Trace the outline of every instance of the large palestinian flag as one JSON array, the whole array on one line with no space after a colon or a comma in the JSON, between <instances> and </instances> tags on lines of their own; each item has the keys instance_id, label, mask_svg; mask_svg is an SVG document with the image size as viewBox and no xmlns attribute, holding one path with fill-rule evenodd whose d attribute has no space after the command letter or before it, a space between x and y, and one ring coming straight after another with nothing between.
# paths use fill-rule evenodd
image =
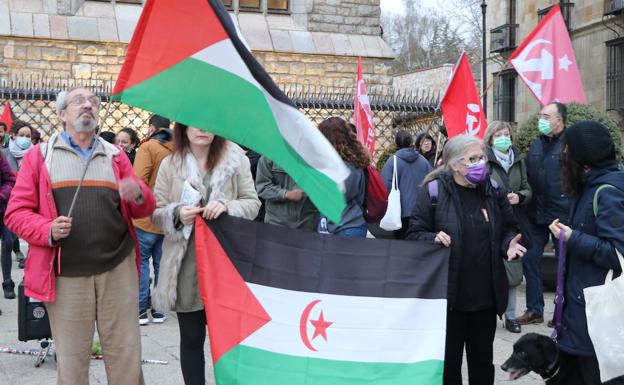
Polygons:
<instances>
[{"instance_id":1,"label":"large palestinian flag","mask_svg":"<svg viewBox=\"0 0 624 385\"><path fill-rule=\"evenodd\" d=\"M219 0L147 0L127 52L126 58L113 92L113 99L152 111L176 121L220 135L263 154L281 166L310 197L316 206L333 221L338 222L345 205L342 189L348 170L332 146L310 121L306 118L278 88L242 42L229 15Z\"/></svg>"},{"instance_id":2,"label":"large palestinian flag","mask_svg":"<svg viewBox=\"0 0 624 385\"><path fill-rule=\"evenodd\" d=\"M300 231L225 216L207 223L198 217L195 229L200 292L206 309L215 377L218 385L409 385L429 385L442 384L445 339L448 250L432 243L345 238Z\"/></svg>"}]
</instances>

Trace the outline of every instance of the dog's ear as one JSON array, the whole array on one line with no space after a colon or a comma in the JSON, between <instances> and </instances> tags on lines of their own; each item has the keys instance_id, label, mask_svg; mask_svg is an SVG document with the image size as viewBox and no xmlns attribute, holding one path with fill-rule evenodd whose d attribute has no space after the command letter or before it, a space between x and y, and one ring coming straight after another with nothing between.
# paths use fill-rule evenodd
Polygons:
<instances>
[{"instance_id":1,"label":"dog's ear","mask_svg":"<svg viewBox=\"0 0 624 385\"><path fill-rule=\"evenodd\" d=\"M538 340L539 346L542 351L549 362L553 362L557 356L557 347L554 341L548 337L539 335L541 336Z\"/></svg>"}]
</instances>

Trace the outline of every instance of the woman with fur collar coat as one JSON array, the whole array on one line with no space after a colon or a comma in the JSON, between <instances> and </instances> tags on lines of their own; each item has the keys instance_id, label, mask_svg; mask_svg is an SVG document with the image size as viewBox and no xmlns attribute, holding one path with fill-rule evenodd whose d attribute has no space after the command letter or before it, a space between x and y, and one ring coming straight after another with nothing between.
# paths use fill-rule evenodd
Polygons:
<instances>
[{"instance_id":1,"label":"woman with fur collar coat","mask_svg":"<svg viewBox=\"0 0 624 385\"><path fill-rule=\"evenodd\" d=\"M153 223L164 230L163 254L153 296L154 308L177 312L181 339L180 345L181 366L185 384L205 384L204 344L206 336L206 320L203 303L199 294L193 225L197 213L209 220L215 219L224 214L253 220L259 211L260 205L251 174L249 161L241 148L219 136L177 123L174 130L174 153L164 159L159 169L154 193L158 205L152 216ZM198 204L181 203L183 192L185 196L198 195Z\"/></svg>"}]
</instances>

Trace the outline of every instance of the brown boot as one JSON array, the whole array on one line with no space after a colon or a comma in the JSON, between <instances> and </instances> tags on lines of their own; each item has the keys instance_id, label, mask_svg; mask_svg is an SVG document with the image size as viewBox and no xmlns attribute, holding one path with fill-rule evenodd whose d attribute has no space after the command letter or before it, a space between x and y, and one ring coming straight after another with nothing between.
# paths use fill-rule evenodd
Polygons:
<instances>
[{"instance_id":1,"label":"brown boot","mask_svg":"<svg viewBox=\"0 0 624 385\"><path fill-rule=\"evenodd\" d=\"M536 324L540 324L544 322L544 320L543 315L535 313L535 312L531 310L527 310L524 314L516 319L520 325Z\"/></svg>"}]
</instances>

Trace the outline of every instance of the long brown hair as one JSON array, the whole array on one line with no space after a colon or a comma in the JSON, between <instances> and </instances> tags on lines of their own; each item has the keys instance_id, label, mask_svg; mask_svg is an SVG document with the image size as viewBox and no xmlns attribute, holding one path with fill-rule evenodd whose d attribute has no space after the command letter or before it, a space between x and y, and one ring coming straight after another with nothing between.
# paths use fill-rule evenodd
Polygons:
<instances>
[{"instance_id":1,"label":"long brown hair","mask_svg":"<svg viewBox=\"0 0 624 385\"><path fill-rule=\"evenodd\" d=\"M173 130L174 144L174 154L178 155L183 159L190 150L190 142L187 135L188 126L180 123L176 122ZM207 169L210 170L216 166L222 158L227 148L227 141L225 138L215 135L210 147L206 164Z\"/></svg>"},{"instance_id":2,"label":"long brown hair","mask_svg":"<svg viewBox=\"0 0 624 385\"><path fill-rule=\"evenodd\" d=\"M349 126L347 122L343 119L338 117L330 117L319 124L319 129L333 146L344 161L351 163L361 168L367 168L371 163L371 159L368 152L357 139L356 134Z\"/></svg>"},{"instance_id":3,"label":"long brown hair","mask_svg":"<svg viewBox=\"0 0 624 385\"><path fill-rule=\"evenodd\" d=\"M565 134L562 141L561 162L561 167L563 187L563 192L570 197L577 196L582 191L585 177L585 167L575 159L565 142Z\"/></svg>"}]
</instances>

